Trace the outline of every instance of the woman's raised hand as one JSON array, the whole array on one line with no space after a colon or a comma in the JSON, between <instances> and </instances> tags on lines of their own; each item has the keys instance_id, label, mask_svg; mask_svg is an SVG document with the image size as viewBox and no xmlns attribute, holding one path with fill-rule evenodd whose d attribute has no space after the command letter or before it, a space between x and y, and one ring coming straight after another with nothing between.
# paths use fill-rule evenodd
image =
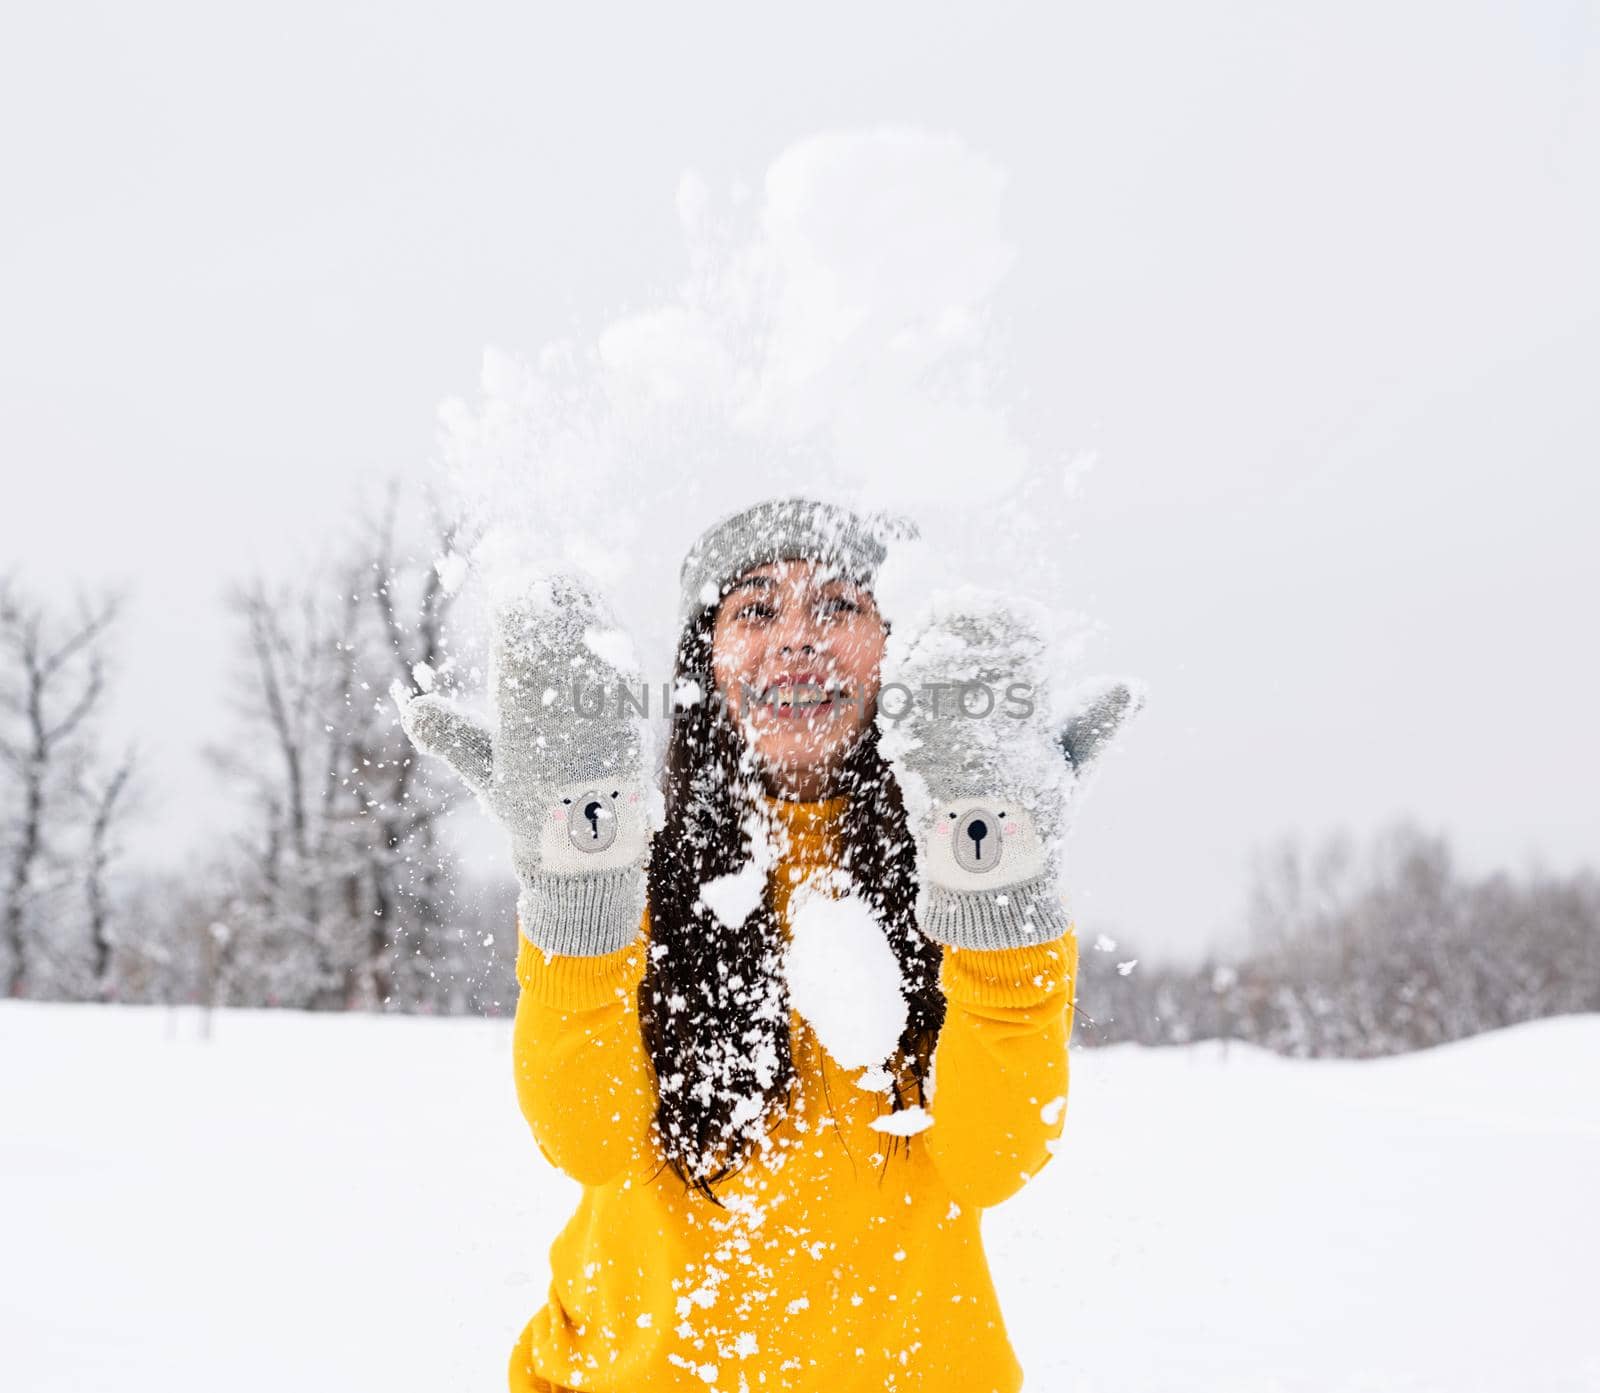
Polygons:
<instances>
[{"instance_id":1,"label":"woman's raised hand","mask_svg":"<svg viewBox=\"0 0 1600 1393\"><path fill-rule=\"evenodd\" d=\"M647 785L648 746L645 720L624 699L640 685L631 643L618 628L598 587L576 571L553 571L536 578L516 600L497 609L492 667L493 721L489 730L443 697L410 694L398 682L392 690L406 734L420 750L445 760L508 832L520 888L517 917L524 936L548 953L592 957L627 945L639 932L644 904L644 865L648 854Z\"/></svg>"},{"instance_id":2,"label":"woman's raised hand","mask_svg":"<svg viewBox=\"0 0 1600 1393\"><path fill-rule=\"evenodd\" d=\"M924 934L956 948L1012 948L1048 941L1066 933L1071 923L1058 889L1060 858L1071 802L1093 763L1143 702L1135 685L1119 681L1096 685L1061 728L1052 727L1045 671L1042 615L1034 604L971 586L937 595L910 624L891 633L882 665L878 720L882 749L899 782L918 851L921 885L917 919Z\"/></svg>"}]
</instances>

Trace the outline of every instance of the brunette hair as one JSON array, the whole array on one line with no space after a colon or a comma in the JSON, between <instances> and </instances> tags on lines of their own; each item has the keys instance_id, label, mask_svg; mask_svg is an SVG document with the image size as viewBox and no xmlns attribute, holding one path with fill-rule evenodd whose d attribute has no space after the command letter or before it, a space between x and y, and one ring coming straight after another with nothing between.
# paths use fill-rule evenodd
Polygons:
<instances>
[{"instance_id":1,"label":"brunette hair","mask_svg":"<svg viewBox=\"0 0 1600 1393\"><path fill-rule=\"evenodd\" d=\"M648 871L649 949L637 1000L643 1041L656 1086L654 1132L667 1163L685 1185L720 1206L713 1187L742 1168L791 1105L796 1081L791 1053L790 1008L781 966L784 941L768 880L759 906L735 929L723 924L701 899L701 886L752 861L750 815L760 809L761 782L715 684L711 664L715 603L698 609L685 624L675 657L674 690L688 693L682 711L673 711L664 778L665 826L653 839ZM840 828L839 866L877 918L900 965L909 1016L891 1067L893 1110L927 1102L932 1057L946 1009L939 977L941 950L917 929L915 851L897 781L879 750L876 726L870 721L841 765L833 794L848 797Z\"/></svg>"}]
</instances>

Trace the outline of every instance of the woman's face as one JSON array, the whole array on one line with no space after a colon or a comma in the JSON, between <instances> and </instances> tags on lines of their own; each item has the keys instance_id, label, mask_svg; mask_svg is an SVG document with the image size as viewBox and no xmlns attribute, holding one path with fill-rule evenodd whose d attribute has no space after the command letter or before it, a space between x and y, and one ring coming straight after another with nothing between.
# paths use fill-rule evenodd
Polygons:
<instances>
[{"instance_id":1,"label":"woman's face","mask_svg":"<svg viewBox=\"0 0 1600 1393\"><path fill-rule=\"evenodd\" d=\"M773 790L806 800L827 796L837 768L875 714L886 629L870 591L851 580L830 575L829 568L810 560L787 560L755 566L742 574L722 599L715 617L712 644L713 677L724 701Z\"/></svg>"}]
</instances>

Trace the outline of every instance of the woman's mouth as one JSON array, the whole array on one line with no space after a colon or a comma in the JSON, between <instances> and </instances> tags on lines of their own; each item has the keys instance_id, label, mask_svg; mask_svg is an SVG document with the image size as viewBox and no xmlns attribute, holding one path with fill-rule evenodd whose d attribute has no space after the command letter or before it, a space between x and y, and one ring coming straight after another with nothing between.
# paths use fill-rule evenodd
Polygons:
<instances>
[{"instance_id":1,"label":"woman's mouth","mask_svg":"<svg viewBox=\"0 0 1600 1393\"><path fill-rule=\"evenodd\" d=\"M829 689L821 674L796 672L780 674L761 693L757 706L778 719L791 719L829 713L834 709L836 697L843 698L849 694L839 689Z\"/></svg>"}]
</instances>

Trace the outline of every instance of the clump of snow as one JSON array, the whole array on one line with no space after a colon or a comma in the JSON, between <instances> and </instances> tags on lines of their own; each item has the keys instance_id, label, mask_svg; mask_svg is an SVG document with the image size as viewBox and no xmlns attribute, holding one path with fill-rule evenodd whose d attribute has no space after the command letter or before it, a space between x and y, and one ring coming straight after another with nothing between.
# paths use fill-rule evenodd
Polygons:
<instances>
[{"instance_id":1,"label":"clump of snow","mask_svg":"<svg viewBox=\"0 0 1600 1393\"><path fill-rule=\"evenodd\" d=\"M751 853L751 859L733 872L712 879L701 884L699 898L723 925L729 928L738 928L761 903L769 873L778 860L779 848L773 838L771 826L759 815L753 812L744 819L743 828Z\"/></svg>"},{"instance_id":2,"label":"clump of snow","mask_svg":"<svg viewBox=\"0 0 1600 1393\"><path fill-rule=\"evenodd\" d=\"M763 896L766 878L765 873L752 862L737 870L703 883L700 889L700 898L722 924L729 928L738 928L760 904Z\"/></svg>"},{"instance_id":3,"label":"clump of snow","mask_svg":"<svg viewBox=\"0 0 1600 1393\"><path fill-rule=\"evenodd\" d=\"M435 570L446 593L452 595L458 592L467 576L470 564L465 556L453 551L435 559L434 565Z\"/></svg>"},{"instance_id":4,"label":"clump of snow","mask_svg":"<svg viewBox=\"0 0 1600 1393\"><path fill-rule=\"evenodd\" d=\"M411 675L419 691L426 693L432 692L435 688L437 677L435 669L428 663L419 661L412 666Z\"/></svg>"},{"instance_id":5,"label":"clump of snow","mask_svg":"<svg viewBox=\"0 0 1600 1393\"><path fill-rule=\"evenodd\" d=\"M830 1056L844 1069L879 1067L893 1055L906 1026L908 1014L900 966L878 920L865 900L854 895L835 896L806 882L793 893L789 908L790 940L782 963L792 1007L807 1021Z\"/></svg>"},{"instance_id":6,"label":"clump of snow","mask_svg":"<svg viewBox=\"0 0 1600 1393\"><path fill-rule=\"evenodd\" d=\"M895 124L810 134L781 149L755 180L717 189L693 169L682 172L675 199L686 268L678 286L635 307L589 307L567 336L513 350L486 349L476 395L442 404L440 458L463 522L450 554L436 562L447 585L469 579L492 594L518 589L520 574L570 562L607 582L635 632L652 676L667 671L676 636L676 561L715 517L804 482L804 493L865 511L914 507L925 545L894 543L874 589L883 613L926 593L930 576L991 574L994 535L1005 536L1008 581L1049 602L1052 622L1066 634L1083 619L1062 605L1072 483L1089 470L1084 441L1023 438L1016 403L1033 388L1026 365L1007 362L993 324L997 298L1018 257L1007 227L1008 172L958 136Z\"/></svg>"},{"instance_id":7,"label":"clump of snow","mask_svg":"<svg viewBox=\"0 0 1600 1393\"><path fill-rule=\"evenodd\" d=\"M632 640L628 633L619 628L594 628L586 631L584 635L585 646L597 657L619 673L631 674L638 672L638 665ZM608 699L615 700L615 693L606 693Z\"/></svg>"},{"instance_id":8,"label":"clump of snow","mask_svg":"<svg viewBox=\"0 0 1600 1393\"><path fill-rule=\"evenodd\" d=\"M1053 1126L1061 1117L1067 1102L1066 1095L1060 1095L1045 1103L1040 1110L1040 1118L1047 1125Z\"/></svg>"},{"instance_id":9,"label":"clump of snow","mask_svg":"<svg viewBox=\"0 0 1600 1393\"><path fill-rule=\"evenodd\" d=\"M918 1134L930 1128L934 1122L932 1115L919 1105L912 1105L900 1110L880 1116L868 1124L875 1130L889 1135L905 1137Z\"/></svg>"}]
</instances>

